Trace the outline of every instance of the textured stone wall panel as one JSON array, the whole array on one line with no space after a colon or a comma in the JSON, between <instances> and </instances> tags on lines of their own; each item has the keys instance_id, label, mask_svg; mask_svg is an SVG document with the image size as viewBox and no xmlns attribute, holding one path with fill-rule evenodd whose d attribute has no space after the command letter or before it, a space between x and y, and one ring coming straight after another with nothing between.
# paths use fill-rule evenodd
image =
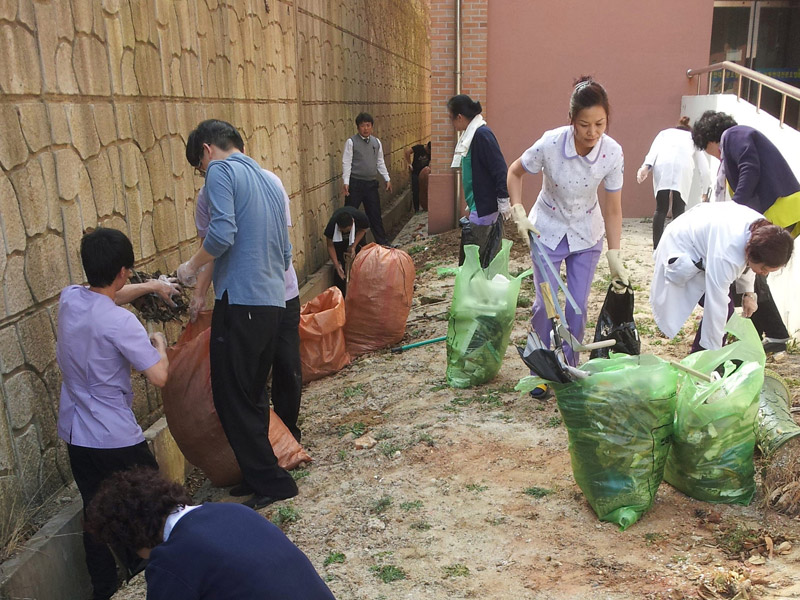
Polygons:
<instances>
[{"instance_id":1,"label":"textured stone wall panel","mask_svg":"<svg viewBox=\"0 0 800 600\"><path fill-rule=\"evenodd\" d=\"M196 194L202 183L185 161L185 138L201 119L229 119L241 130L247 153L281 178L291 199L293 260L301 281L329 259L322 232L333 210L341 204L341 153L344 140L355 132L353 118L361 109L373 112L396 190L408 182L401 149L426 139L429 129L425 0L297 0L272 0L267 14L263 0L10 0L0 3L0 128L0 272L3 286L0 307L0 476L0 511L14 510L10 499L22 489L27 503L71 478L63 443L56 440L55 423L61 379L53 353L58 294L63 285L85 282L79 255L80 239L87 230L101 225L122 230L131 238L138 264L145 270L172 271L198 248L194 218ZM159 415L160 393L140 376L134 376L135 413L145 426ZM163 329L171 341L179 336L180 323L170 323ZM18 396L29 400L15 405L13 426L4 419Z\"/></svg>"}]
</instances>

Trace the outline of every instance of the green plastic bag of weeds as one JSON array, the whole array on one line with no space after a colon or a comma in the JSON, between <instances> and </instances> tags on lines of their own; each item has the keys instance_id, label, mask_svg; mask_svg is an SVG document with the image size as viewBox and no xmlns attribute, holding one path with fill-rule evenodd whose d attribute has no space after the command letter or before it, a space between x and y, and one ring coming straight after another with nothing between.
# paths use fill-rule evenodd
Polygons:
<instances>
[{"instance_id":1,"label":"green plastic bag of weeds","mask_svg":"<svg viewBox=\"0 0 800 600\"><path fill-rule=\"evenodd\" d=\"M765 354L759 337L751 321L734 314L728 322L726 331L736 337L736 341L716 350L703 351L692 354L680 362L706 374L721 373L722 378L707 384L684 374L680 375L674 438L664 475L665 480L682 492L698 500L715 503L749 504L755 491L753 456L755 443L754 427L759 405L759 395L764 379Z\"/></svg>"},{"instance_id":2,"label":"green plastic bag of weeds","mask_svg":"<svg viewBox=\"0 0 800 600\"><path fill-rule=\"evenodd\" d=\"M509 256L512 242L504 239L500 250L486 269L480 268L479 249L476 245L465 245L465 259L456 276L449 318L447 341L447 361L446 378L449 386L456 388L465 388L485 383L495 377L501 366L513 326L521 280L532 273L530 269L516 277L511 277L508 271Z\"/></svg>"},{"instance_id":3,"label":"green plastic bag of weeds","mask_svg":"<svg viewBox=\"0 0 800 600\"><path fill-rule=\"evenodd\" d=\"M568 433L570 457L575 480L601 521L616 523L624 530L638 520L651 506L661 480L672 436L678 374L670 364L652 355L631 356L612 353L611 358L590 360L579 368L591 374L587 378L564 384L545 382L552 386ZM535 376L522 379L516 389L526 391L542 381Z\"/></svg>"}]
</instances>

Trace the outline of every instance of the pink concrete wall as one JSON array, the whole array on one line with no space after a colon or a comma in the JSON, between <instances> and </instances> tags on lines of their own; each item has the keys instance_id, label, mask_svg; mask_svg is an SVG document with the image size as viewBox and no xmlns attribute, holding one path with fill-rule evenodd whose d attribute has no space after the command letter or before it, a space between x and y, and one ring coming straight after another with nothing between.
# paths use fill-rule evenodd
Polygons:
<instances>
[{"instance_id":1,"label":"pink concrete wall","mask_svg":"<svg viewBox=\"0 0 800 600\"><path fill-rule=\"evenodd\" d=\"M626 217L652 215L654 207L651 178L640 186L635 181L636 172L658 131L674 125L679 118L681 96L693 90L685 74L687 69L708 64L713 6L713 0L671 0L667 2L643 2L639 0L616 0L612 3L583 0L503 0L489 3L488 28L488 97L484 103L487 120L497 136L509 165L545 131L567 123L568 103L573 80L582 74L591 74L607 88L611 105L610 135L624 146L626 171L623 192L623 210ZM541 176L527 176L524 185L525 203L530 206L541 186Z\"/></svg>"}]
</instances>

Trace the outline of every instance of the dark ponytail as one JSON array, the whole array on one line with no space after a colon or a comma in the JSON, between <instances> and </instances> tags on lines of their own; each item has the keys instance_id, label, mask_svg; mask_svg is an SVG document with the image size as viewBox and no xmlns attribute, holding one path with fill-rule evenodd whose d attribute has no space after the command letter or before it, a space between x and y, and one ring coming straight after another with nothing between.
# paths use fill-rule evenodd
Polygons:
<instances>
[{"instance_id":1,"label":"dark ponytail","mask_svg":"<svg viewBox=\"0 0 800 600\"><path fill-rule=\"evenodd\" d=\"M472 100L468 95L462 94L451 97L447 104L447 109L452 119L460 115L464 115L468 120L472 120L476 116L482 112L482 108L480 102Z\"/></svg>"}]
</instances>

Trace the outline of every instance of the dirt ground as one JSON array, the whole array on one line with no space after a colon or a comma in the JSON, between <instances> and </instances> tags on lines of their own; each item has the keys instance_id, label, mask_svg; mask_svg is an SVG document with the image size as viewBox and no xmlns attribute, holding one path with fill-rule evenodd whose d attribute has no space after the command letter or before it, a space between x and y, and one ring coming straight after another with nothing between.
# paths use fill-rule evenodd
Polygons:
<instances>
[{"instance_id":1,"label":"dirt ground","mask_svg":"<svg viewBox=\"0 0 800 600\"><path fill-rule=\"evenodd\" d=\"M339 373L305 387L301 420L304 444L314 460L308 467L295 472L301 492L295 499L262 509L307 555L339 600L452 599L480 598L490 600L745 598L800 598L800 521L764 510L760 492L749 507L706 504L689 498L662 482L652 509L626 531L597 519L573 479L567 447L567 436L554 400L540 402L512 391L514 386L527 372L514 347L525 342L530 302L517 310L517 321L501 371L494 381L474 389L458 390L445 386L446 344L434 344L395 354L385 351L361 357ZM415 298L403 344L445 335L454 275L437 273L439 268L457 266L458 232L427 238L423 215L415 217L395 241L412 254L417 267ZM677 339L670 342L656 331L647 299L652 268L650 220L626 219L623 234L624 257L636 290L636 320L642 339L642 352L682 358L687 352L695 322L691 320ZM795 404L800 403L800 353L786 353L781 362L768 365L788 379ZM590 339L607 285L608 268L602 259L592 291L586 339ZM793 546L787 554L752 561L750 547L763 543L766 534L777 544L787 539ZM531 265L525 248L513 234L512 274ZM140 576L115 596L116 600L145 598L144 584ZM198 493L198 500L233 500L205 484ZM379 442L371 449L357 450L353 440L365 432ZM522 296L533 298L531 279L523 283Z\"/></svg>"}]
</instances>

